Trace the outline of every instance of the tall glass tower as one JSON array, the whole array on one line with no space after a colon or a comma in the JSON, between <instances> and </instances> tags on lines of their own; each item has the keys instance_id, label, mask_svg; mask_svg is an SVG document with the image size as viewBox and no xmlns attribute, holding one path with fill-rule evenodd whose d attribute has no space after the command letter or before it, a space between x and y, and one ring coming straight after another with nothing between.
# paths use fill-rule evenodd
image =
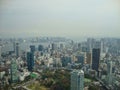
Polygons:
<instances>
[{"instance_id":1,"label":"tall glass tower","mask_svg":"<svg viewBox=\"0 0 120 90\"><path fill-rule=\"evenodd\" d=\"M110 60L108 60L107 65L107 80L109 85L113 84L112 83L112 61Z\"/></svg>"},{"instance_id":2,"label":"tall glass tower","mask_svg":"<svg viewBox=\"0 0 120 90\"><path fill-rule=\"evenodd\" d=\"M13 59L12 58L10 71L11 73L11 82L13 83L18 81L18 75L17 64L15 60Z\"/></svg>"},{"instance_id":3,"label":"tall glass tower","mask_svg":"<svg viewBox=\"0 0 120 90\"><path fill-rule=\"evenodd\" d=\"M0 44L0 57L1 59L2 50L2 46Z\"/></svg>"},{"instance_id":4,"label":"tall glass tower","mask_svg":"<svg viewBox=\"0 0 120 90\"><path fill-rule=\"evenodd\" d=\"M39 45L38 47L38 51L43 51L44 48L43 45Z\"/></svg>"},{"instance_id":5,"label":"tall glass tower","mask_svg":"<svg viewBox=\"0 0 120 90\"><path fill-rule=\"evenodd\" d=\"M33 54L35 51L35 45L30 45L30 49Z\"/></svg>"},{"instance_id":6,"label":"tall glass tower","mask_svg":"<svg viewBox=\"0 0 120 90\"><path fill-rule=\"evenodd\" d=\"M33 52L27 52L27 62L28 70L31 71L33 70L34 64L34 56Z\"/></svg>"},{"instance_id":7,"label":"tall glass tower","mask_svg":"<svg viewBox=\"0 0 120 90\"><path fill-rule=\"evenodd\" d=\"M15 51L16 57L19 57L19 43L15 43Z\"/></svg>"},{"instance_id":8,"label":"tall glass tower","mask_svg":"<svg viewBox=\"0 0 120 90\"><path fill-rule=\"evenodd\" d=\"M71 90L84 90L84 74L83 70L73 70L71 73Z\"/></svg>"},{"instance_id":9,"label":"tall glass tower","mask_svg":"<svg viewBox=\"0 0 120 90\"><path fill-rule=\"evenodd\" d=\"M100 55L100 49L98 48L94 48L92 51L92 69L98 71L99 67Z\"/></svg>"}]
</instances>

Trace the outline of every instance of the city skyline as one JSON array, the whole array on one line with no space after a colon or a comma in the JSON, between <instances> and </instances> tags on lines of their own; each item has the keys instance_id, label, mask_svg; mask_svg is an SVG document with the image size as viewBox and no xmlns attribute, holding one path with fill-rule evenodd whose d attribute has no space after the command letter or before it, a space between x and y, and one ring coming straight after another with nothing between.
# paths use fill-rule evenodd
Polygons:
<instances>
[{"instance_id":1,"label":"city skyline","mask_svg":"<svg viewBox=\"0 0 120 90\"><path fill-rule=\"evenodd\" d=\"M10 0L12 1L5 0L1 0L0 3L0 36L3 37L17 37L36 36L58 36L74 38L87 37L120 37L119 32L120 34L120 15L119 8L120 10L119 4L119 0L102 0L98 1L94 0L89 1L85 0L53 0L49 1L49 0L44 1L40 0L32 1L34 0Z\"/></svg>"},{"instance_id":2,"label":"city skyline","mask_svg":"<svg viewBox=\"0 0 120 90\"><path fill-rule=\"evenodd\" d=\"M99 39L93 38L88 38L82 42L75 42L72 40L64 38L54 37L55 38L47 37L42 37L44 38L38 37L39 38L33 37L35 38L13 38L5 39L1 38L0 41L0 90L12 90L10 89L19 90L17 89L23 90L27 89L36 90L119 90L120 86L120 74L119 76L120 68L120 39L116 38L102 38L98 40Z\"/></svg>"}]
</instances>

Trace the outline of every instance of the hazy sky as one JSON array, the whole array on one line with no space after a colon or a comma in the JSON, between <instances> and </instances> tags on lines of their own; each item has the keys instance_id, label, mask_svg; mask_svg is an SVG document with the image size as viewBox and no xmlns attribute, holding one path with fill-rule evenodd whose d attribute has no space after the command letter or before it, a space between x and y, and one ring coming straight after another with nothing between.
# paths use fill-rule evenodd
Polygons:
<instances>
[{"instance_id":1,"label":"hazy sky","mask_svg":"<svg viewBox=\"0 0 120 90\"><path fill-rule=\"evenodd\" d=\"M120 37L120 1L118 0L0 0L0 35L13 36L21 36L19 35L26 36L53 36L57 36L76 37L85 37L85 36L89 37L93 36L104 37Z\"/></svg>"}]
</instances>

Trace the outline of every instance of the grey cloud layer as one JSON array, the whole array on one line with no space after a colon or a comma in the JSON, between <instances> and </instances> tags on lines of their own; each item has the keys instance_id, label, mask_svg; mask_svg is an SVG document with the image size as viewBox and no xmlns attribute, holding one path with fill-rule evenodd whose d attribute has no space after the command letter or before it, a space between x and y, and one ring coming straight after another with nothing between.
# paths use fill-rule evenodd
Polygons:
<instances>
[{"instance_id":1,"label":"grey cloud layer","mask_svg":"<svg viewBox=\"0 0 120 90\"><path fill-rule=\"evenodd\" d=\"M1 0L0 11L0 32L3 33L12 33L16 32L16 34L23 33L23 34L30 33L35 33L43 35L55 36L53 35L60 36L79 36L83 36L81 35L88 36L111 36L115 37L115 36L119 37L120 29L120 12L119 14L120 9L119 4L118 6L117 0Z\"/></svg>"}]
</instances>

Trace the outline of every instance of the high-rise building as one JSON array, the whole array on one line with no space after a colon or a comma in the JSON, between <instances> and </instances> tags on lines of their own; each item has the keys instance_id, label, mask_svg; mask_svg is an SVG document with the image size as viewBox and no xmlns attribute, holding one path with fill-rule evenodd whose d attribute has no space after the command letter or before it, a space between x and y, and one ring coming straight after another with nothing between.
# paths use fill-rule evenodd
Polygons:
<instances>
[{"instance_id":1,"label":"high-rise building","mask_svg":"<svg viewBox=\"0 0 120 90\"><path fill-rule=\"evenodd\" d=\"M28 70L31 71L33 70L34 66L34 54L31 52L27 52L27 62Z\"/></svg>"},{"instance_id":2,"label":"high-rise building","mask_svg":"<svg viewBox=\"0 0 120 90\"><path fill-rule=\"evenodd\" d=\"M35 51L35 45L30 45L30 50L33 54Z\"/></svg>"},{"instance_id":3,"label":"high-rise building","mask_svg":"<svg viewBox=\"0 0 120 90\"><path fill-rule=\"evenodd\" d=\"M84 72L81 70L73 70L71 73L71 90L84 90Z\"/></svg>"},{"instance_id":4,"label":"high-rise building","mask_svg":"<svg viewBox=\"0 0 120 90\"><path fill-rule=\"evenodd\" d=\"M18 81L18 75L17 64L15 60L13 59L12 59L10 68L11 76L11 82L13 83Z\"/></svg>"},{"instance_id":5,"label":"high-rise building","mask_svg":"<svg viewBox=\"0 0 120 90\"><path fill-rule=\"evenodd\" d=\"M19 57L19 43L17 42L16 44L14 41L14 50L16 57Z\"/></svg>"},{"instance_id":6,"label":"high-rise building","mask_svg":"<svg viewBox=\"0 0 120 90\"><path fill-rule=\"evenodd\" d=\"M64 44L62 42L60 45L60 49L64 49Z\"/></svg>"},{"instance_id":7,"label":"high-rise building","mask_svg":"<svg viewBox=\"0 0 120 90\"><path fill-rule=\"evenodd\" d=\"M43 51L44 47L43 49L43 45L39 45L38 47L38 51Z\"/></svg>"},{"instance_id":8,"label":"high-rise building","mask_svg":"<svg viewBox=\"0 0 120 90\"><path fill-rule=\"evenodd\" d=\"M94 48L92 51L92 69L98 71L99 67L100 55L100 49L98 48Z\"/></svg>"},{"instance_id":9,"label":"high-rise building","mask_svg":"<svg viewBox=\"0 0 120 90\"><path fill-rule=\"evenodd\" d=\"M64 67L68 65L68 63L71 63L72 61L71 57L69 56L63 56L65 57L61 57L62 65Z\"/></svg>"},{"instance_id":10,"label":"high-rise building","mask_svg":"<svg viewBox=\"0 0 120 90\"><path fill-rule=\"evenodd\" d=\"M107 81L110 86L112 83L112 62L113 61L109 60L107 62Z\"/></svg>"},{"instance_id":11,"label":"high-rise building","mask_svg":"<svg viewBox=\"0 0 120 90\"><path fill-rule=\"evenodd\" d=\"M0 57L1 59L2 50L2 46L0 46Z\"/></svg>"},{"instance_id":12,"label":"high-rise building","mask_svg":"<svg viewBox=\"0 0 120 90\"><path fill-rule=\"evenodd\" d=\"M52 50L56 50L57 48L57 44L53 43L52 44Z\"/></svg>"},{"instance_id":13,"label":"high-rise building","mask_svg":"<svg viewBox=\"0 0 120 90\"><path fill-rule=\"evenodd\" d=\"M101 50L101 42L99 41L95 41L94 44L94 48L100 48Z\"/></svg>"},{"instance_id":14,"label":"high-rise building","mask_svg":"<svg viewBox=\"0 0 120 90\"><path fill-rule=\"evenodd\" d=\"M103 53L104 51L103 52L104 48L103 50L104 46L104 42L101 40L100 52Z\"/></svg>"},{"instance_id":15,"label":"high-rise building","mask_svg":"<svg viewBox=\"0 0 120 90\"><path fill-rule=\"evenodd\" d=\"M78 55L76 56L77 60L76 63L81 63L81 65L83 65L85 60L85 55L83 54Z\"/></svg>"},{"instance_id":16,"label":"high-rise building","mask_svg":"<svg viewBox=\"0 0 120 90\"><path fill-rule=\"evenodd\" d=\"M92 54L88 52L87 54L86 52L86 64L92 64Z\"/></svg>"},{"instance_id":17,"label":"high-rise building","mask_svg":"<svg viewBox=\"0 0 120 90\"><path fill-rule=\"evenodd\" d=\"M94 48L95 39L92 38L88 38L87 40L87 44L89 52L92 52L93 46Z\"/></svg>"},{"instance_id":18,"label":"high-rise building","mask_svg":"<svg viewBox=\"0 0 120 90\"><path fill-rule=\"evenodd\" d=\"M82 47L81 43L78 43L78 50L82 51L81 50L82 48L80 47Z\"/></svg>"},{"instance_id":19,"label":"high-rise building","mask_svg":"<svg viewBox=\"0 0 120 90\"><path fill-rule=\"evenodd\" d=\"M15 52L16 46L15 48L16 44L14 40L13 45L13 50L15 54Z\"/></svg>"}]
</instances>

